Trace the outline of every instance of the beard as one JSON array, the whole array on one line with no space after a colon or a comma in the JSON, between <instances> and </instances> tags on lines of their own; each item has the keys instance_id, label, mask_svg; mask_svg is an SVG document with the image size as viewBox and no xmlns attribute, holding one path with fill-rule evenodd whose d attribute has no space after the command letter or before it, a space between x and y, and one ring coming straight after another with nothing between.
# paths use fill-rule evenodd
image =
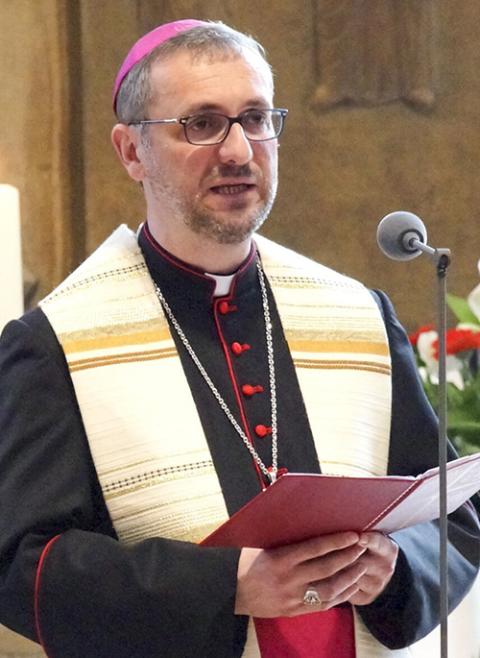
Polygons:
<instances>
[{"instance_id":1,"label":"beard","mask_svg":"<svg viewBox=\"0 0 480 658\"><path fill-rule=\"evenodd\" d=\"M194 203L189 210L183 214L183 223L194 232L220 244L239 244L243 242L261 227L269 215L275 199L277 186L275 180L267 187L265 197L256 208L243 209L241 203L238 209L229 210L228 216L220 216L218 211L197 208ZM232 173L230 172L227 176L232 177Z\"/></svg>"},{"instance_id":2,"label":"beard","mask_svg":"<svg viewBox=\"0 0 480 658\"><path fill-rule=\"evenodd\" d=\"M147 154L146 172L151 192L160 207L168 207L173 216L177 218L193 232L219 244L239 244L243 242L262 226L271 211L277 192L277 176L275 170L270 180L263 179L262 188L263 192L261 201L253 207L244 207L244 202L239 200L238 207L225 211L211 210L201 205L199 196L189 197L170 178L167 169L159 163L148 143L143 145ZM228 178L240 177L255 178L248 163L244 165L220 165L211 175Z\"/></svg>"}]
</instances>

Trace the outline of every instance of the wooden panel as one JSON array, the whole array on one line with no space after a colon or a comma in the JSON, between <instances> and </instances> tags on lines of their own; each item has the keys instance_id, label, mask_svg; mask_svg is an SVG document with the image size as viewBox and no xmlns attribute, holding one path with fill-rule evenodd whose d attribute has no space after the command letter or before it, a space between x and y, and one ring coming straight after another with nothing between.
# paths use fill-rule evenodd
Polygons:
<instances>
[{"instance_id":1,"label":"wooden panel","mask_svg":"<svg viewBox=\"0 0 480 658\"><path fill-rule=\"evenodd\" d=\"M76 174L71 146L75 120L70 103L70 83L75 81L68 75L70 69L69 38L69 3L65 0L40 0L36 3L25 0L4 0L0 5L0 23L2 27L2 38L0 42L0 57L2 77L2 121L0 125L0 179L20 188L24 261L31 271L40 281L39 293L44 294L65 275L75 258L75 237L71 230L72 180Z\"/></svg>"},{"instance_id":2,"label":"wooden panel","mask_svg":"<svg viewBox=\"0 0 480 658\"><path fill-rule=\"evenodd\" d=\"M84 136L85 188L85 202L86 248L89 253L120 223L128 223L133 226L142 220L144 215L141 190L129 178L117 160L110 142L110 131L116 120L112 108L112 94L113 82L119 67L128 50L139 35L138 25L139 15L137 2L129 0L103 2L100 10L97 0L84 0L81 4L82 50L82 73L84 89L82 109Z\"/></svg>"},{"instance_id":3,"label":"wooden panel","mask_svg":"<svg viewBox=\"0 0 480 658\"><path fill-rule=\"evenodd\" d=\"M109 106L112 83L121 60L136 37L164 21L190 16L223 20L240 29L252 33L265 45L276 73L277 105L290 107L286 132L282 138L279 198L264 233L365 281L368 285L382 287L392 295L402 318L410 327L433 318L433 271L425 258L406 265L387 261L378 251L375 241L376 224L385 213L402 208L424 215L434 245L451 247L454 252L450 288L463 295L477 282L476 260L480 253L480 239L475 216L478 200L476 173L480 164L477 111L480 94L477 72L480 54L476 46L476 0L465 0L459 13L448 0L376 0L372 3L358 0L281 0L277 2L185 0L159 3L148 0L104 2L100 12L94 0L84 0L82 10L87 252L123 220L133 227L145 217L141 190L131 182L113 156L108 134L114 119ZM333 4L338 25L350 17L346 9L356 7L371 42L384 20L389 24L390 34L365 55L363 83L354 87L351 73L345 74L355 93L367 89L376 102L391 101L383 105L368 107L335 106L327 111L315 109L314 95L327 66L341 58L351 62L350 43L339 40L327 58L326 43L318 44L332 19ZM379 80L388 75L393 61L397 78L393 89L388 81L379 86ZM435 104L429 112L413 111L403 100L429 109L435 95ZM404 44L399 55L391 49L393 37Z\"/></svg>"},{"instance_id":4,"label":"wooden panel","mask_svg":"<svg viewBox=\"0 0 480 658\"><path fill-rule=\"evenodd\" d=\"M21 187L25 261L42 280L43 293L123 220L134 227L145 217L141 189L130 181L116 160L108 138L114 119L110 104L112 83L122 58L139 35L163 21L190 16L223 20L256 36L265 45L276 72L277 104L291 108L281 147L281 181L277 203L265 233L391 293L409 327L425 320L426 309L432 307L431 268L426 261L400 265L385 260L377 251L374 236L377 221L388 212L401 207L424 215L434 244L452 247L454 256L449 288L463 295L478 281L476 262L480 249L476 215L479 199L476 173L480 164L478 132L480 84L477 74L480 56L476 43L478 5L476 0L464 0L461 13L449 0L293 0L270 2L218 0L117 0L70 2L66 0L4 0L0 5L3 35L0 45L1 92L6 108L0 130L0 178ZM340 63L351 62L355 45L338 39L329 45L327 37L350 18L355 7L370 38L362 69L377 101L391 101L381 106L366 107L336 106L319 111L314 96ZM417 88L427 107L429 92L436 102L430 112L415 112L401 101ZM341 89L347 97L364 89L346 66ZM391 95L390 68L395 79L408 67L409 89L397 85ZM389 38L372 45L382 21L389 25ZM393 53L390 37L402 40L403 48ZM398 14L402 29L391 19Z\"/></svg>"},{"instance_id":5,"label":"wooden panel","mask_svg":"<svg viewBox=\"0 0 480 658\"><path fill-rule=\"evenodd\" d=\"M313 103L319 109L331 107L339 103L349 102L355 104L373 105L402 100L414 107L425 110L431 108L434 102L433 75L434 11L439 7L429 0L314 0L313 26L317 37L315 43L318 83L314 92Z\"/></svg>"},{"instance_id":6,"label":"wooden panel","mask_svg":"<svg viewBox=\"0 0 480 658\"><path fill-rule=\"evenodd\" d=\"M69 36L67 3L54 0L3 0L0 4L0 74L2 81L0 91L0 102L2 117L0 124L0 181L14 185L20 189L23 245L23 260L39 283L38 293L42 295L65 276L74 258L74 237L70 231L73 169L71 165L72 125L73 117L69 101L70 78L68 73L67 43ZM39 646L0 626L0 657L35 658L45 655Z\"/></svg>"}]
</instances>

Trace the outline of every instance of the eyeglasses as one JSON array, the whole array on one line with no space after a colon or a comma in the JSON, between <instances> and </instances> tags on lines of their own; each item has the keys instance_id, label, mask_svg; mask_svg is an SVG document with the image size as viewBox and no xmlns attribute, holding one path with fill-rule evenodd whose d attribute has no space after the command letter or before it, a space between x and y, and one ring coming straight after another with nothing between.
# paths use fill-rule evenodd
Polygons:
<instances>
[{"instance_id":1,"label":"eyeglasses","mask_svg":"<svg viewBox=\"0 0 480 658\"><path fill-rule=\"evenodd\" d=\"M241 125L247 140L255 142L260 142L278 138L283 131L285 118L288 113L287 109L273 108L275 109L249 109L234 117L230 117L219 113L207 112L179 118L142 120L129 123L129 125L176 124L182 124L186 140L193 145L215 145L224 141L227 137L233 124L237 123Z\"/></svg>"}]
</instances>

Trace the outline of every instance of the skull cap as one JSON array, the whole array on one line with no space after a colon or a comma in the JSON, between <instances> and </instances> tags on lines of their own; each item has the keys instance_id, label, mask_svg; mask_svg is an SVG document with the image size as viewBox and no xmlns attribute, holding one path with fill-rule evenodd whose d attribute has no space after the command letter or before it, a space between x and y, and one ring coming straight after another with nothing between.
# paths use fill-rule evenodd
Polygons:
<instances>
[{"instance_id":1,"label":"skull cap","mask_svg":"<svg viewBox=\"0 0 480 658\"><path fill-rule=\"evenodd\" d=\"M116 112L116 103L118 92L123 81L133 67L140 61L154 50L158 46L181 33L196 27L212 25L211 23L194 19L183 19L161 25L155 28L140 38L133 46L124 60L120 68L115 80L113 92L113 108Z\"/></svg>"}]
</instances>

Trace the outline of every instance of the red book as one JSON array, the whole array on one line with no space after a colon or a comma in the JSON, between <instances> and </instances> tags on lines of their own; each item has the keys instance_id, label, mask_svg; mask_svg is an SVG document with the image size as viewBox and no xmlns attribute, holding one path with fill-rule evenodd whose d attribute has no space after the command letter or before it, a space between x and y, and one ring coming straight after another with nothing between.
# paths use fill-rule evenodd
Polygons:
<instances>
[{"instance_id":1,"label":"red book","mask_svg":"<svg viewBox=\"0 0 480 658\"><path fill-rule=\"evenodd\" d=\"M210 546L271 548L301 541L321 535L350 530L359 532L373 530L389 533L415 524L432 520L439 517L439 468L433 468L416 477L401 476L359 477L288 473L255 497L203 541L201 545ZM449 514L459 507L480 488L480 453L449 462L447 466L447 508Z\"/></svg>"}]
</instances>

